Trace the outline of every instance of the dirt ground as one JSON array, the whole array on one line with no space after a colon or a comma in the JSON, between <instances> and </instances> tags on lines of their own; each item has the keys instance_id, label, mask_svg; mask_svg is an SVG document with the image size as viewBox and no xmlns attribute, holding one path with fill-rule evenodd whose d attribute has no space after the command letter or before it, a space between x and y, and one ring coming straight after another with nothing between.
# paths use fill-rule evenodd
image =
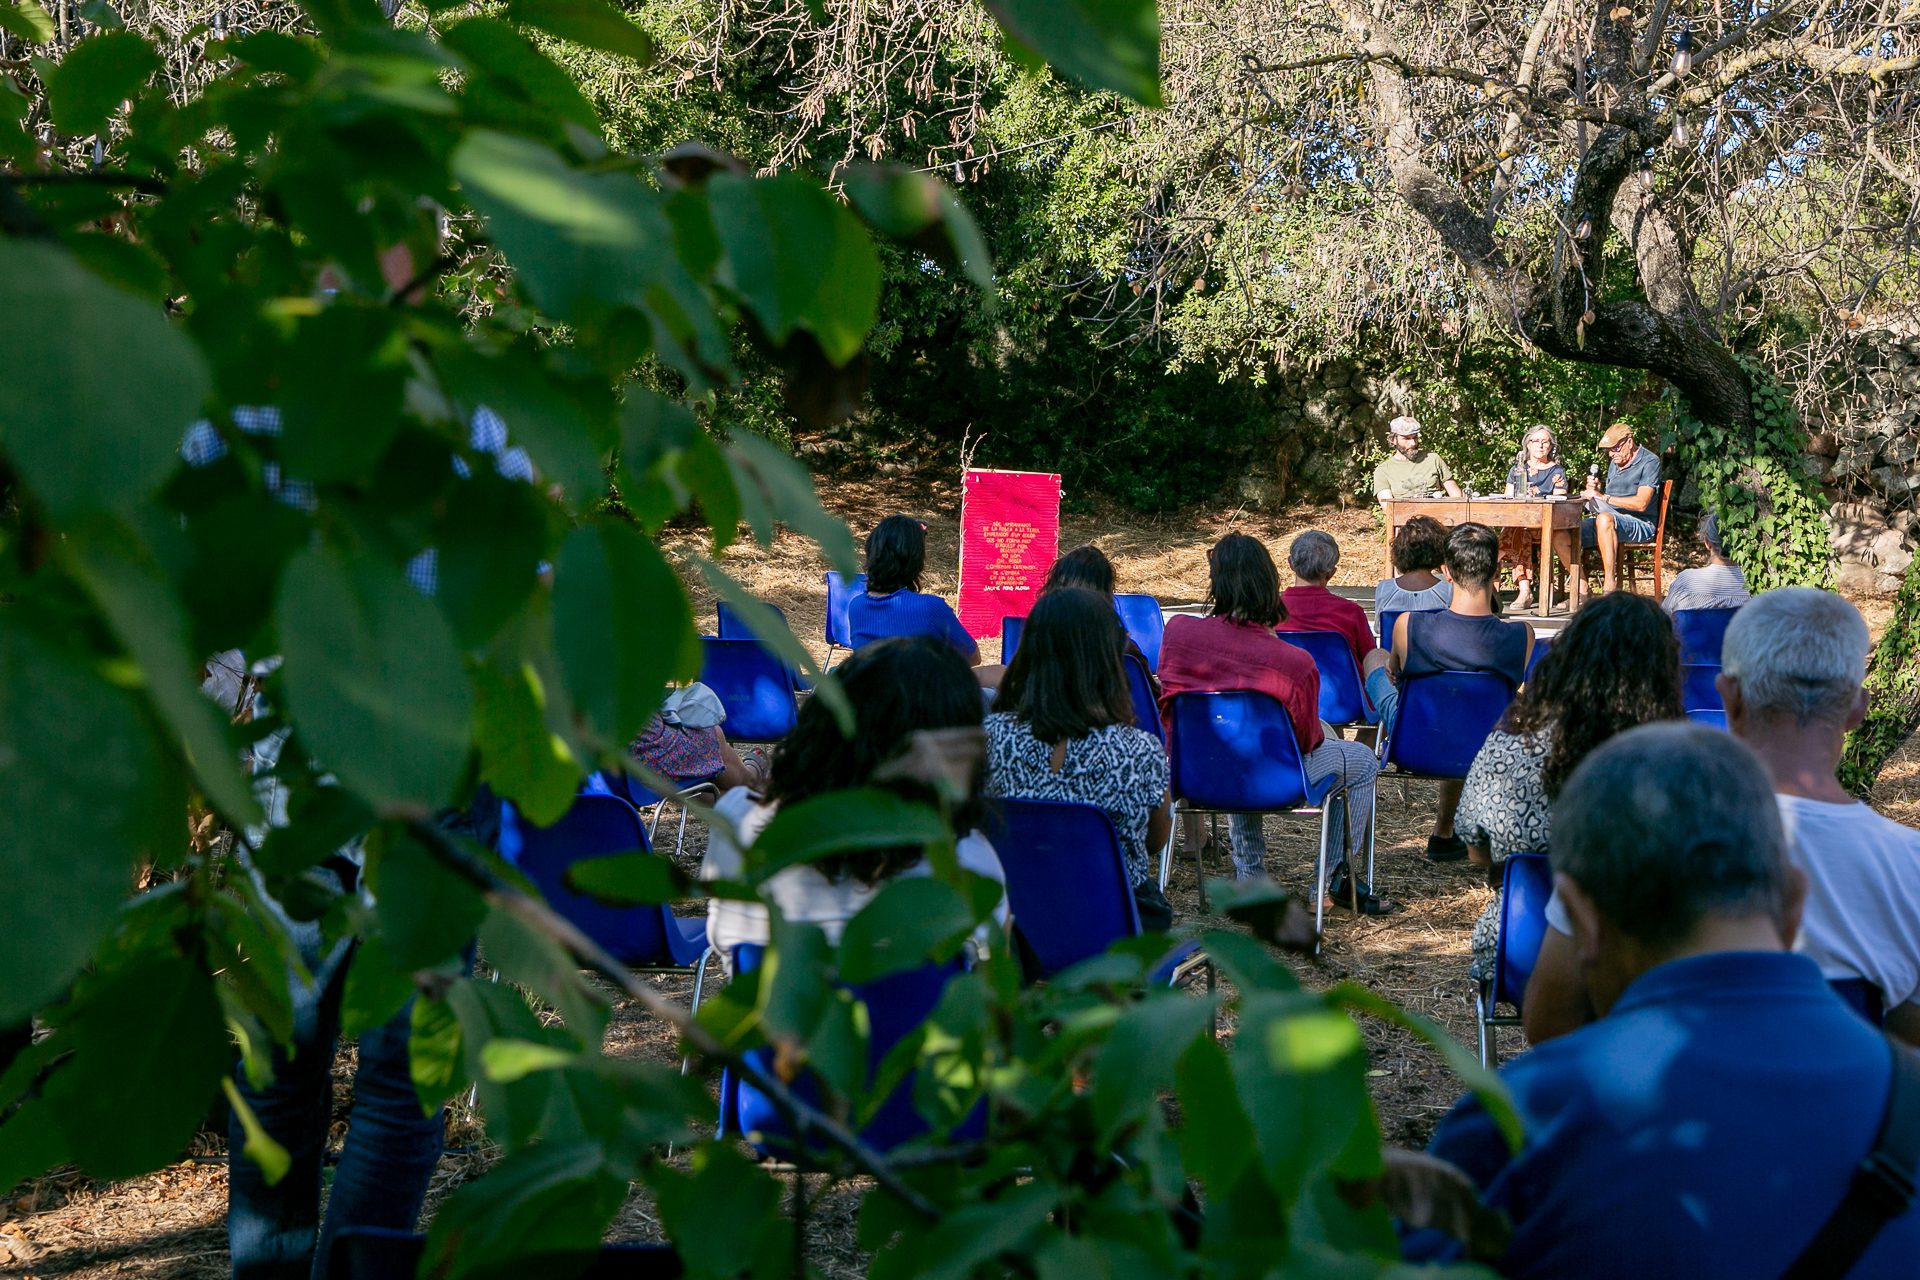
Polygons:
<instances>
[{"instance_id":1,"label":"dirt ground","mask_svg":"<svg viewBox=\"0 0 1920 1280\"><path fill-rule=\"evenodd\" d=\"M150 1176L103 1185L72 1174L41 1179L0 1204L0 1275L31 1277L209 1277L226 1274L224 1142L204 1134L190 1157ZM1387 783L1379 793L1379 889L1405 904L1398 914L1374 920L1329 913L1324 956L1316 962L1294 961L1306 981L1319 987L1350 977L1435 1020L1466 1046L1475 1042L1466 974L1470 927L1492 894L1466 866L1433 866L1422 857L1434 805L1434 785ZM1335 586L1368 585L1379 576L1380 534L1371 509L1304 508L1274 515L1221 508L1155 518L1121 518L1107 511L1064 518L1061 548L1093 540L1116 562L1122 591L1152 593L1168 606L1198 602L1205 594L1205 547L1231 529L1262 537L1280 554L1290 536L1310 526L1328 530L1343 546L1343 567ZM1366 1027L1374 1097L1388 1141L1420 1146L1460 1091L1436 1052L1408 1031L1371 1024ZM860 531L889 511L911 511L929 524L929 591L955 595L959 513L957 476L936 484L910 478L902 473L833 482L828 504ZM723 561L750 590L784 608L795 632L824 657L822 565L810 543L785 534L770 548L744 546L728 552ZM813 1258L830 1277L863 1276L866 1264L852 1240L860 1187L811 1187ZM1288 889L1310 892L1316 831L1308 820L1269 818L1269 869ZM457 1105L449 1123L450 1154L441 1163L429 1205L485 1168L490 1156L476 1118ZM1884 773L1873 803L1902 822L1920 826L1920 736L1910 740ZM675 1048L662 1025L620 1004L609 1036L610 1053L670 1060ZM648 1197L637 1193L621 1213L614 1239L656 1239L661 1232ZM1169 894L1182 925L1198 922L1194 859L1183 850ZM353 1061L350 1047L338 1064L336 1139L342 1130ZM1877 637L1887 618L1885 603L1860 602ZM705 841L696 823L679 857L696 863ZM663 987L685 999L690 983L664 978ZM712 597L695 593L711 631ZM1507 1031L1504 1052L1520 1052L1517 1032ZM1217 854L1209 872L1228 872ZM671 814L661 842L671 848Z\"/></svg>"}]
</instances>

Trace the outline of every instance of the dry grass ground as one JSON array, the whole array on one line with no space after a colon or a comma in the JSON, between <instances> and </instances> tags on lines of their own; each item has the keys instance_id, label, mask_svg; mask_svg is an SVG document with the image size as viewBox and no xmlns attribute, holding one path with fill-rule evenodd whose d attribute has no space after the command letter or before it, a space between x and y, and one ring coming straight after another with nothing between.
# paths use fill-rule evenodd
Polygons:
<instances>
[{"instance_id":1,"label":"dry grass ground","mask_svg":"<svg viewBox=\"0 0 1920 1280\"><path fill-rule=\"evenodd\" d=\"M144 1178L98 1185L76 1176L43 1179L0 1207L0 1274L39 1277L213 1277L226 1272L222 1143L208 1134L200 1155ZM1405 909L1381 920L1330 913L1324 955L1318 962L1295 962L1305 980L1316 987L1352 978L1437 1021L1464 1045L1474 1043L1466 974L1471 925L1492 895L1466 867L1428 865L1422 851L1433 813L1433 786L1388 784L1380 792L1378 880ZM1062 547L1094 540L1116 561L1123 590L1153 593L1168 605L1198 602L1205 594L1205 548L1230 528L1259 536L1280 552L1291 535L1307 527L1325 528L1341 541L1344 563L1336 585L1366 585L1377 577L1381 540L1369 509L1305 508L1277 514L1205 509L1159 518L1121 518L1105 511L1063 520ZM1435 1050L1407 1031L1372 1024L1367 1028L1374 1098L1389 1141L1420 1146L1460 1091ZM892 477L834 482L828 503L859 531L890 510L911 510L930 526L929 589L952 597L957 587L958 484ZM771 548L741 547L724 560L749 589L784 608L796 633L824 657L822 564L809 543L784 535ZM826 1275L863 1276L865 1263L852 1239L860 1186L856 1184L810 1187L812 1254ZM1310 891L1316 830L1305 820L1268 820L1269 869L1288 889ZM1889 767L1873 800L1899 820L1920 826L1920 738L1915 738ZM432 1201L484 1169L490 1158L474 1117L456 1108L449 1137L462 1151L447 1156L436 1177ZM614 1054L670 1060L675 1048L662 1025L626 1005L617 1007L608 1046ZM656 1239L661 1231L648 1197L637 1193L619 1216L616 1239ZM1197 920L1193 860L1180 859L1170 895L1183 925ZM336 1138L344 1128L353 1059L350 1047L338 1064ZM682 857L696 862L704 842L695 824ZM1864 602L1876 635L1886 620L1887 608ZM711 597L695 596L708 630L713 620ZM683 1000L689 983L663 980ZM1517 1033L1507 1032L1506 1051L1518 1052ZM1217 856L1212 874L1226 872Z\"/></svg>"}]
</instances>

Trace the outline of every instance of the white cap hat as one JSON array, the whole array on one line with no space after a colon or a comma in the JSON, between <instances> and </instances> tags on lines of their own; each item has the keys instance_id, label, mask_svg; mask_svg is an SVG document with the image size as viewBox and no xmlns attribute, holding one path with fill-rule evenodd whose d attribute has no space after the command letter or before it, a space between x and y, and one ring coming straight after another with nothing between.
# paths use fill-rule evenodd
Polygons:
<instances>
[{"instance_id":1,"label":"white cap hat","mask_svg":"<svg viewBox=\"0 0 1920 1280\"><path fill-rule=\"evenodd\" d=\"M1421 424L1417 419L1409 415L1405 415L1394 418L1389 425L1389 434L1411 437L1417 437L1421 430Z\"/></svg>"}]
</instances>

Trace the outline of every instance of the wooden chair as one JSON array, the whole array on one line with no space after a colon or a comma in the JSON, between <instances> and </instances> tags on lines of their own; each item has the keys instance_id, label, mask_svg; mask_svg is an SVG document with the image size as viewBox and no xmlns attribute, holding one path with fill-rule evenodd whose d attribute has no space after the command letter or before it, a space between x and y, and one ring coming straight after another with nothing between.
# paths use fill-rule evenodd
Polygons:
<instances>
[{"instance_id":1,"label":"wooden chair","mask_svg":"<svg viewBox=\"0 0 1920 1280\"><path fill-rule=\"evenodd\" d=\"M1662 483L1654 536L1650 542L1618 542L1619 568L1628 590L1637 590L1639 585L1638 558L1643 553L1651 556L1653 597L1657 603L1664 597L1663 571L1664 555L1664 538L1673 481L1669 478ZM1581 552L1581 571L1584 579L1600 568L1598 547L1582 547ZM1563 582L1562 595L1567 594Z\"/></svg>"}]
</instances>

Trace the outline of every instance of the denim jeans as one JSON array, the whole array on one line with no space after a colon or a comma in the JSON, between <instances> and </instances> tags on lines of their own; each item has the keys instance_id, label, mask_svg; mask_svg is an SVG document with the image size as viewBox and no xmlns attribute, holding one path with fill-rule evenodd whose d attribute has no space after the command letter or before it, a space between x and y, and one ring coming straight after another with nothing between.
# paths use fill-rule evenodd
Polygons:
<instances>
[{"instance_id":1,"label":"denim jeans","mask_svg":"<svg viewBox=\"0 0 1920 1280\"><path fill-rule=\"evenodd\" d=\"M257 1165L241 1153L245 1138L237 1119L230 1121L229 1244L234 1280L308 1280L325 1276L333 1237L346 1227L370 1226L412 1230L416 1226L430 1178L443 1148L443 1108L426 1115L411 1080L409 1049L411 1001L386 1024L361 1034L350 1124L322 1224L319 1211L323 1158L331 1113L331 1074L340 1027L340 1006L354 943L344 940L322 957L319 926L295 923L292 931L313 974L313 985L295 990L293 1054L274 1054L275 1080L258 1091L240 1080L240 1090L268 1134L287 1148L292 1166L277 1186L268 1187Z\"/></svg>"},{"instance_id":2,"label":"denim jeans","mask_svg":"<svg viewBox=\"0 0 1920 1280\"><path fill-rule=\"evenodd\" d=\"M1656 531L1653 523L1640 514L1622 510L1603 500L1595 499L1594 504L1595 510L1603 510L1613 515L1618 541L1625 543L1644 543L1653 541ZM1584 519L1581 526L1580 537L1583 547L1593 547L1597 545L1597 520L1591 515Z\"/></svg>"}]
</instances>

